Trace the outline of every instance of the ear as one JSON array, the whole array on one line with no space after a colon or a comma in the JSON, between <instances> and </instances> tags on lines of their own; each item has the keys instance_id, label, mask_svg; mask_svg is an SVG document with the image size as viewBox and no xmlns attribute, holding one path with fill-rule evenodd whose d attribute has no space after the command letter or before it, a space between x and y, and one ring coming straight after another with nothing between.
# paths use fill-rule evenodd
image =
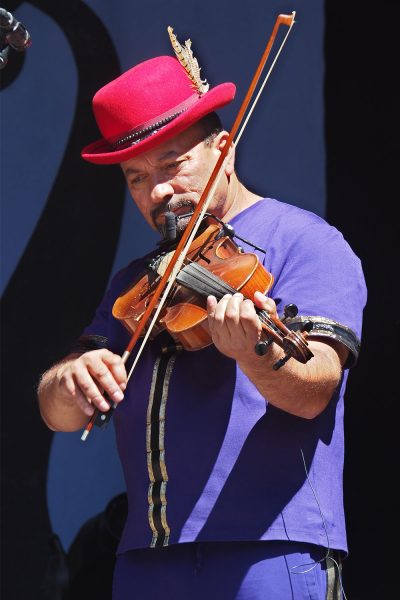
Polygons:
<instances>
[{"instance_id":1,"label":"ear","mask_svg":"<svg viewBox=\"0 0 400 600\"><path fill-rule=\"evenodd\" d=\"M228 152L229 157L225 165L225 173L229 178L233 174L234 170L235 158L235 149L232 143L229 153ZM214 147L221 153L225 146L229 136L229 133L225 131L221 131L216 137L214 141Z\"/></svg>"}]
</instances>

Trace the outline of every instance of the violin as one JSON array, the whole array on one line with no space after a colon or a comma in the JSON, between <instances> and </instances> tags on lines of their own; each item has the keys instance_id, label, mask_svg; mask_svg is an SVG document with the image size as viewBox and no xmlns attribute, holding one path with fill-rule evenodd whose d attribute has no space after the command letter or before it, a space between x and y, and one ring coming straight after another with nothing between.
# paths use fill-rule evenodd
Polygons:
<instances>
[{"instance_id":1,"label":"violin","mask_svg":"<svg viewBox=\"0 0 400 600\"><path fill-rule=\"evenodd\" d=\"M253 300L255 291L260 291L266 294L270 289L274 280L273 275L265 269L254 252L245 252L233 241L234 233L233 229L218 220L218 223L209 224L195 239L189 247L185 260L166 299L158 319L151 332L150 339L154 339L157 335L166 330L177 344L186 350L193 351L199 350L212 344L206 307L207 296L212 295L219 300L226 294L242 293L244 297ZM112 313L115 318L121 321L131 335L135 333L158 285L173 252L164 252L153 258L148 264L147 272L143 275L118 297L113 306ZM292 357L305 364L313 355L308 347L307 336L312 327L312 322L304 322L302 331L295 332L288 329L283 321L289 316L294 317L297 313L297 307L293 304L285 307L284 319L280 319L263 310L256 309L262 325L262 337L255 347L256 354L264 355L273 341L284 350L284 355L273 367L276 371Z\"/></svg>"}]
</instances>

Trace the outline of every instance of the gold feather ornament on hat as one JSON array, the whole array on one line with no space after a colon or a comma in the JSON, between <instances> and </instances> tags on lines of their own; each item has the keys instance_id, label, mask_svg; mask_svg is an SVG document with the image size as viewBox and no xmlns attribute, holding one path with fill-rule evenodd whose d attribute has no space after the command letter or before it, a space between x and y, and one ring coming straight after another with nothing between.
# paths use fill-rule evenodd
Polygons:
<instances>
[{"instance_id":1,"label":"gold feather ornament on hat","mask_svg":"<svg viewBox=\"0 0 400 600\"><path fill-rule=\"evenodd\" d=\"M169 25L168 31L172 46L177 58L185 70L192 83L193 88L201 95L205 94L209 89L209 85L206 80L201 80L200 73L201 69L198 64L197 60L193 55L191 48L191 39L186 40L184 46L181 45L173 32L173 28Z\"/></svg>"}]
</instances>

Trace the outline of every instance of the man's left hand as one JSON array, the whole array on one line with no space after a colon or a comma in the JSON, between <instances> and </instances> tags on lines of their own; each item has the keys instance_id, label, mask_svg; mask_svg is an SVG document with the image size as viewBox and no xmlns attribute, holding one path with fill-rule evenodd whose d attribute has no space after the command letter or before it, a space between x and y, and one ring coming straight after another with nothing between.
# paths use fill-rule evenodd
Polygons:
<instances>
[{"instance_id":1,"label":"man's left hand","mask_svg":"<svg viewBox=\"0 0 400 600\"><path fill-rule=\"evenodd\" d=\"M214 296L208 296L207 303L208 320L213 342L218 350L225 355L238 361L247 361L256 359L255 346L260 338L262 329L261 322L254 307L265 310L276 317L276 306L274 301L260 292L256 292L254 296L254 303L250 300L245 298L240 292L232 295L227 294L218 302Z\"/></svg>"}]
</instances>

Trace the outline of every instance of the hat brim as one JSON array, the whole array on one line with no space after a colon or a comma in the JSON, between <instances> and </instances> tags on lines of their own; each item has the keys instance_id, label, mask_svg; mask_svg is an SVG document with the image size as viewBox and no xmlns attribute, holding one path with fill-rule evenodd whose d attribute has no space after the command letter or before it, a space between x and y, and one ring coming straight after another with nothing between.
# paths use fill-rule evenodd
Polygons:
<instances>
[{"instance_id":1,"label":"hat brim","mask_svg":"<svg viewBox=\"0 0 400 600\"><path fill-rule=\"evenodd\" d=\"M221 108L229 103L234 99L236 88L234 84L229 82L221 84L210 90L201 97L183 113L148 137L130 146L121 149L115 150L105 139L101 139L86 146L81 153L82 158L89 162L96 164L113 164L122 162L141 154L153 148L188 128L209 113Z\"/></svg>"}]
</instances>

